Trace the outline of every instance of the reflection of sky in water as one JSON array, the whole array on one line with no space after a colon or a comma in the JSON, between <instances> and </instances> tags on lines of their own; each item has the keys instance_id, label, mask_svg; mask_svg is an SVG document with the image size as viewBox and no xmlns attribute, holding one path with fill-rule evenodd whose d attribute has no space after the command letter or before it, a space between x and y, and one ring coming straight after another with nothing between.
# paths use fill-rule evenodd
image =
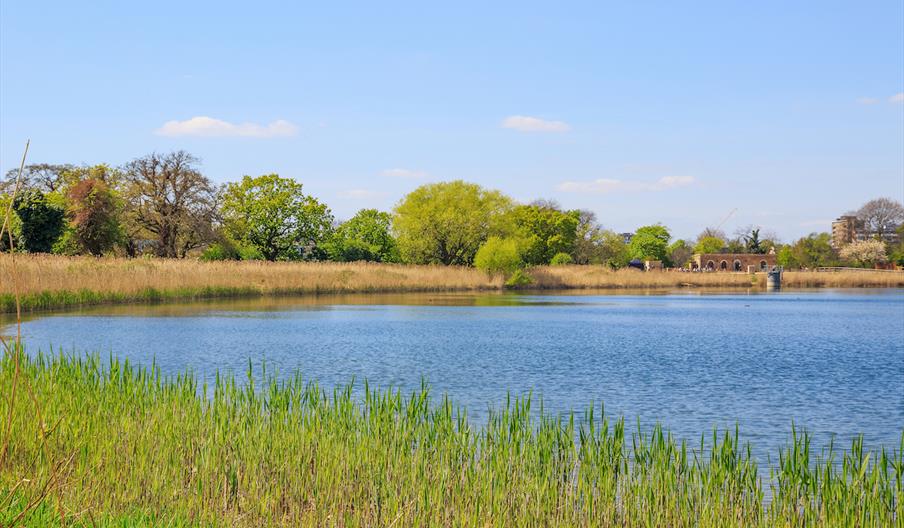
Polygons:
<instances>
[{"instance_id":1,"label":"reflection of sky in water","mask_svg":"<svg viewBox=\"0 0 904 528\"><path fill-rule=\"evenodd\" d=\"M415 390L425 378L437 394L445 392L482 422L489 407L504 403L507 390L517 395L533 390L549 411L580 411L592 402L605 402L607 413L651 423L659 419L681 437L698 442L700 433L739 422L742 433L759 450L774 449L787 438L792 420L817 434L817 447L833 432L845 446L853 433L866 432L868 443L897 447L904 422L904 292L900 291L812 291L775 294L577 295L497 295L433 294L264 299L174 305L98 307L76 313L40 317L24 322L23 331L29 351L56 349L110 353L149 365L152 359L168 374L190 370L209 380L218 369L244 375L249 360L286 375L299 369L306 379L317 379L324 388L366 378L376 385Z\"/></svg>"}]
</instances>

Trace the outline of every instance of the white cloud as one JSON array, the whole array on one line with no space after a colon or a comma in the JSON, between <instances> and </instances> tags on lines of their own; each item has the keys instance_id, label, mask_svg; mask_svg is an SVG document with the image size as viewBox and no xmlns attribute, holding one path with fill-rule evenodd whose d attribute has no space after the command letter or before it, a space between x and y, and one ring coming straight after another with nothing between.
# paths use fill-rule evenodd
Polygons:
<instances>
[{"instance_id":1,"label":"white cloud","mask_svg":"<svg viewBox=\"0 0 904 528\"><path fill-rule=\"evenodd\" d=\"M623 180L603 178L590 181L566 181L557 186L557 191L568 192L600 193L623 192L654 192L693 185L698 180L691 176L666 176L654 181Z\"/></svg>"},{"instance_id":2,"label":"white cloud","mask_svg":"<svg viewBox=\"0 0 904 528\"><path fill-rule=\"evenodd\" d=\"M384 192L358 188L359 189L352 189L340 192L339 196L343 198L356 199L379 198L385 197L389 193Z\"/></svg>"},{"instance_id":3,"label":"white cloud","mask_svg":"<svg viewBox=\"0 0 904 528\"><path fill-rule=\"evenodd\" d=\"M382 176L398 178L420 179L428 176L428 173L423 171L400 168L394 168L381 171Z\"/></svg>"},{"instance_id":4,"label":"white cloud","mask_svg":"<svg viewBox=\"0 0 904 528\"><path fill-rule=\"evenodd\" d=\"M866 105L873 105L878 103L879 99L871 97L861 97L856 100L857 104Z\"/></svg>"},{"instance_id":5,"label":"white cloud","mask_svg":"<svg viewBox=\"0 0 904 528\"><path fill-rule=\"evenodd\" d=\"M205 116L198 116L182 121L173 120L167 122L154 132L159 135L175 137L184 136L211 137L252 137L263 138L292 136L296 134L298 130L296 126L286 120L278 120L266 125L251 123L236 124Z\"/></svg>"},{"instance_id":6,"label":"white cloud","mask_svg":"<svg viewBox=\"0 0 904 528\"><path fill-rule=\"evenodd\" d=\"M904 92L901 92L894 95L889 98L889 102L894 103L904 103Z\"/></svg>"},{"instance_id":7,"label":"white cloud","mask_svg":"<svg viewBox=\"0 0 904 528\"><path fill-rule=\"evenodd\" d=\"M571 127L567 123L560 121L549 121L534 117L515 115L507 117L503 120L501 126L505 128L517 130L523 132L564 132L569 131Z\"/></svg>"}]
</instances>

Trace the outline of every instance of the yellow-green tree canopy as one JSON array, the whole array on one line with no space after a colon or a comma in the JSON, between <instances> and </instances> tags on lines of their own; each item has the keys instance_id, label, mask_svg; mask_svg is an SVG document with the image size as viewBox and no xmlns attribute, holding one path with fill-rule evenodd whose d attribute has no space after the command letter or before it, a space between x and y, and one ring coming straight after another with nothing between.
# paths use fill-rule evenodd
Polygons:
<instances>
[{"instance_id":1,"label":"yellow-green tree canopy","mask_svg":"<svg viewBox=\"0 0 904 528\"><path fill-rule=\"evenodd\" d=\"M470 265L481 245L492 235L502 235L510 231L507 216L514 206L512 200L498 191L485 189L478 185L458 180L456 181L423 185L405 196L394 210L394 228L402 258L407 262L425 264Z\"/></svg>"}]
</instances>

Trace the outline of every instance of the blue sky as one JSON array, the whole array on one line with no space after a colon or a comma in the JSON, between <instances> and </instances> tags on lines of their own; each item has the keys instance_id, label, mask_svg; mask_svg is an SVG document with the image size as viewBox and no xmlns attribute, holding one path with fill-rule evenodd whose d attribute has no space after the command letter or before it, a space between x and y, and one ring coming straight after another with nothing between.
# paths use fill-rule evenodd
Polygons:
<instances>
[{"instance_id":1,"label":"blue sky","mask_svg":"<svg viewBox=\"0 0 904 528\"><path fill-rule=\"evenodd\" d=\"M0 5L0 171L17 165L26 138L32 139L30 162L119 164L152 151L187 150L203 159L202 171L218 183L270 172L293 177L345 219L364 206L390 209L405 193L423 183L461 178L503 191L522 201L551 197L567 207L592 209L605 226L622 231L661 221L679 237L691 237L737 208L725 230L755 223L787 240L826 229L834 217L878 195L904 199L904 3L897 1L855 2L620 2L556 3L418 2L319 3L81 2L3 1Z\"/></svg>"}]
</instances>

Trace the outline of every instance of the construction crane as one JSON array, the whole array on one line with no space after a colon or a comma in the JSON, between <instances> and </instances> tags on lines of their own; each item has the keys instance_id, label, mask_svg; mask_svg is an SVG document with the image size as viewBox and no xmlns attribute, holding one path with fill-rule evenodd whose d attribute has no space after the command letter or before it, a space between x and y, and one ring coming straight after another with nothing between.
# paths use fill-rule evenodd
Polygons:
<instances>
[{"instance_id":1,"label":"construction crane","mask_svg":"<svg viewBox=\"0 0 904 528\"><path fill-rule=\"evenodd\" d=\"M738 209L734 208L724 217L714 229L715 230L719 230L734 214Z\"/></svg>"}]
</instances>

